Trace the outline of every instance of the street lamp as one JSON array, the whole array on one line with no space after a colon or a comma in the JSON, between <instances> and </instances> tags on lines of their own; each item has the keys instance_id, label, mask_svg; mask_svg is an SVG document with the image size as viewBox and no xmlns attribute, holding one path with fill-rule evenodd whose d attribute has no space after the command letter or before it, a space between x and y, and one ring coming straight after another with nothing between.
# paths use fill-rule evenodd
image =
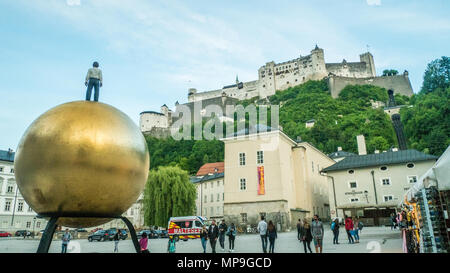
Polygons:
<instances>
[{"instance_id":1,"label":"street lamp","mask_svg":"<svg viewBox=\"0 0 450 273\"><path fill-rule=\"evenodd\" d=\"M37 218L35 217L37 216L34 216L33 221L33 227L32 238L34 238L35 230L35 223Z\"/></svg>"}]
</instances>

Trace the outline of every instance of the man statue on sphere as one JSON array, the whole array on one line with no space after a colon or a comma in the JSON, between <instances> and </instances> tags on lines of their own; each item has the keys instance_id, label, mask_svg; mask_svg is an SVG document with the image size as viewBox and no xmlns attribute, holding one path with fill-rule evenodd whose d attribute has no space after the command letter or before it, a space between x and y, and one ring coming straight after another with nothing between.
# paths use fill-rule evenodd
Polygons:
<instances>
[{"instance_id":1,"label":"man statue on sphere","mask_svg":"<svg viewBox=\"0 0 450 273\"><path fill-rule=\"evenodd\" d=\"M94 87L94 101L98 102L99 92L99 88L102 87L102 71L97 67L99 67L99 63L95 61L93 64L93 67L88 70L85 81L85 86L87 86L86 97L86 101L90 101L92 88Z\"/></svg>"}]
</instances>

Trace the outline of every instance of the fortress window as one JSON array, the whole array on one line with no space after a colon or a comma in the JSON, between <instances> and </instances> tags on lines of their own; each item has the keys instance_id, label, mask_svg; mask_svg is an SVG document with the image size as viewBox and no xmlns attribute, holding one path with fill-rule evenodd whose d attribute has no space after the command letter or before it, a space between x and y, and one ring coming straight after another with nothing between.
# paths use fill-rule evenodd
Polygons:
<instances>
[{"instance_id":1,"label":"fortress window","mask_svg":"<svg viewBox=\"0 0 450 273\"><path fill-rule=\"evenodd\" d=\"M265 85L263 85L263 88L265 88Z\"/></svg>"},{"instance_id":2,"label":"fortress window","mask_svg":"<svg viewBox=\"0 0 450 273\"><path fill-rule=\"evenodd\" d=\"M287 81L286 84L289 84L289 81Z\"/></svg>"}]
</instances>

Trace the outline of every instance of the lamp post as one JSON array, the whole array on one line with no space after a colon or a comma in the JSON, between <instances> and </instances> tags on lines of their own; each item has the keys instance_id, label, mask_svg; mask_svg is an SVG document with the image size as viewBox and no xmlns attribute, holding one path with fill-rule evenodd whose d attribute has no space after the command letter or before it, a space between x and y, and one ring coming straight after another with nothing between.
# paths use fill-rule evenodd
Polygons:
<instances>
[{"instance_id":1,"label":"lamp post","mask_svg":"<svg viewBox=\"0 0 450 273\"><path fill-rule=\"evenodd\" d=\"M366 189L364 192L366 199L367 203L369 203L368 198L368 192Z\"/></svg>"},{"instance_id":2,"label":"lamp post","mask_svg":"<svg viewBox=\"0 0 450 273\"><path fill-rule=\"evenodd\" d=\"M15 217L16 203L18 192L18 187L16 184L16 189L15 193L14 202L12 215L11 222L11 227L13 227L14 217Z\"/></svg>"},{"instance_id":3,"label":"lamp post","mask_svg":"<svg viewBox=\"0 0 450 273\"><path fill-rule=\"evenodd\" d=\"M37 216L34 216L33 221L33 227L32 238L34 238L35 230L35 223L37 218L35 217Z\"/></svg>"}]
</instances>

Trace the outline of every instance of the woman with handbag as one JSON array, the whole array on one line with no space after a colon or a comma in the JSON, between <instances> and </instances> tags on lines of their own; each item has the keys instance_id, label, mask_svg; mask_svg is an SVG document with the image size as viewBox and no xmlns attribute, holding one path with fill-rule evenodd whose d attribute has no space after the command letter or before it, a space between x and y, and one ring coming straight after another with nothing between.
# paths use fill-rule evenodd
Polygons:
<instances>
[{"instance_id":1,"label":"woman with handbag","mask_svg":"<svg viewBox=\"0 0 450 273\"><path fill-rule=\"evenodd\" d=\"M308 253L307 250L308 247L309 252L312 253L311 247L310 246L312 239L311 229L307 219L305 218L301 227L300 228L300 239L303 243L304 249L304 253Z\"/></svg>"}]
</instances>

